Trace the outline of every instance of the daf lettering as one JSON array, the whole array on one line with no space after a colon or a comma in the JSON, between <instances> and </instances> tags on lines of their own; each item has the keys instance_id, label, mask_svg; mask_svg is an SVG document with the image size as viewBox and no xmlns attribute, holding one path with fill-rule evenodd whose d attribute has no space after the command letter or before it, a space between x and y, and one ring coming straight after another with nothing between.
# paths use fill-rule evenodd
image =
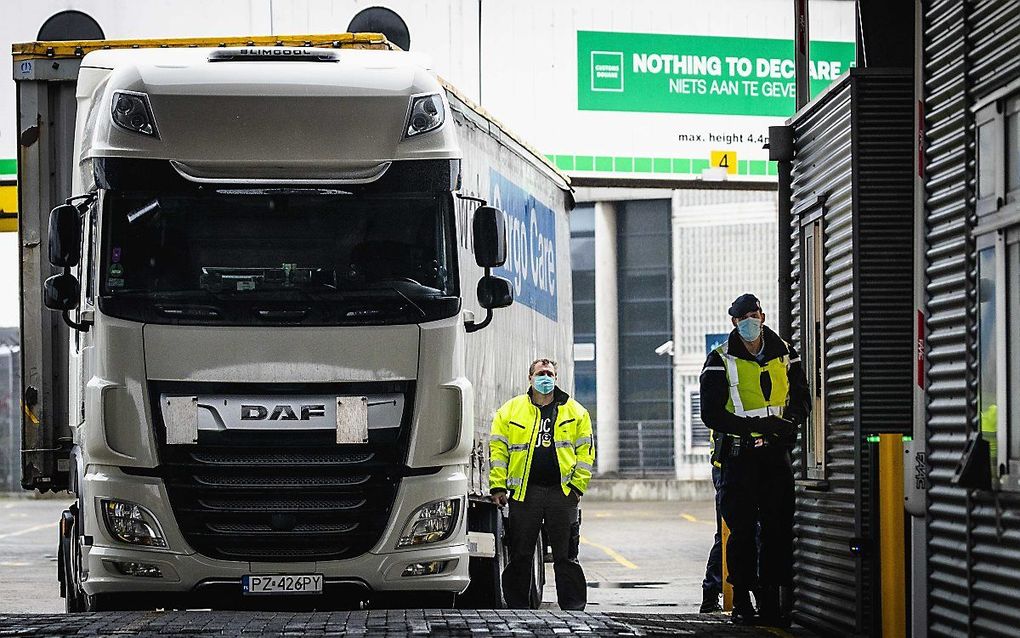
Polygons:
<instances>
[{"instance_id":1,"label":"daf lettering","mask_svg":"<svg viewBox=\"0 0 1020 638\"><path fill-rule=\"evenodd\" d=\"M325 416L325 404L315 404L301 405L296 413L292 406L285 404L275 405L271 412L267 407L259 405L242 405L240 419L245 420L298 420L307 421L312 419Z\"/></svg>"}]
</instances>

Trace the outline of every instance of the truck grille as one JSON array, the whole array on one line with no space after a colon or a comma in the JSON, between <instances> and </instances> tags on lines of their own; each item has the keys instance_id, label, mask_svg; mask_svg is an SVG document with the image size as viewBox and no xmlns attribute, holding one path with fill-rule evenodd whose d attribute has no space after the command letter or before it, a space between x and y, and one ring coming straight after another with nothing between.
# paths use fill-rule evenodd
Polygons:
<instances>
[{"instance_id":1,"label":"truck grille","mask_svg":"<svg viewBox=\"0 0 1020 638\"><path fill-rule=\"evenodd\" d=\"M401 427L370 431L368 444L336 446L334 432L320 430L200 432L197 445L168 445L159 423L160 465L156 472L164 481L175 518L187 542L201 555L226 560L276 562L301 562L353 558L370 550L379 540L386 525L405 466L411 402L407 401Z\"/></svg>"}]
</instances>

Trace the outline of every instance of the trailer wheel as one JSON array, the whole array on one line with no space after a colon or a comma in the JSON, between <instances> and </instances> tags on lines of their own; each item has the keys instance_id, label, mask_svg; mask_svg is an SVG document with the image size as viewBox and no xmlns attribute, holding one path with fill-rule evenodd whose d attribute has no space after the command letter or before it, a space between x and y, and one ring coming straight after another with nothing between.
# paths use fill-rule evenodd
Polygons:
<instances>
[{"instance_id":1,"label":"trailer wheel","mask_svg":"<svg viewBox=\"0 0 1020 638\"><path fill-rule=\"evenodd\" d=\"M470 586L457 599L458 607L472 609L501 609L506 607L502 589L502 574L508 560L509 553L504 540L505 528L504 524L505 520L501 511L491 504L472 502L469 508L468 519L469 531L493 533L495 537L495 558L473 557L469 559Z\"/></svg>"}]
</instances>

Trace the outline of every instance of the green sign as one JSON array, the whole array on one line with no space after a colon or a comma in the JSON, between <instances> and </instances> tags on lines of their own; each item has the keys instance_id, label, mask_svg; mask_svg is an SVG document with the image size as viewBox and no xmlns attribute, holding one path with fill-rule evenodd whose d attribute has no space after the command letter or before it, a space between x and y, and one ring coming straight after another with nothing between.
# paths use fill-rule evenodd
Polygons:
<instances>
[{"instance_id":1,"label":"green sign","mask_svg":"<svg viewBox=\"0 0 1020 638\"><path fill-rule=\"evenodd\" d=\"M793 40L579 31L577 35L578 67L578 110L773 116L789 116L795 112L794 54ZM819 42L811 42L810 74L812 95L816 95L855 63L855 44L851 42Z\"/></svg>"}]
</instances>

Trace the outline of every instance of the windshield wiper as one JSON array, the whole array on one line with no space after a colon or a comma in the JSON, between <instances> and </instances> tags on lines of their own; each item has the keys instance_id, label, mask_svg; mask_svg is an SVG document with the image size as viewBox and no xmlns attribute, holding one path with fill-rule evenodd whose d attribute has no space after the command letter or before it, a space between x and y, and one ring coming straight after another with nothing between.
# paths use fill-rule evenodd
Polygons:
<instances>
[{"instance_id":1,"label":"windshield wiper","mask_svg":"<svg viewBox=\"0 0 1020 638\"><path fill-rule=\"evenodd\" d=\"M416 303L409 297L401 291L396 287L392 285L387 285L388 289L389 289L395 292L416 310L423 318L427 318L427 313Z\"/></svg>"}]
</instances>

